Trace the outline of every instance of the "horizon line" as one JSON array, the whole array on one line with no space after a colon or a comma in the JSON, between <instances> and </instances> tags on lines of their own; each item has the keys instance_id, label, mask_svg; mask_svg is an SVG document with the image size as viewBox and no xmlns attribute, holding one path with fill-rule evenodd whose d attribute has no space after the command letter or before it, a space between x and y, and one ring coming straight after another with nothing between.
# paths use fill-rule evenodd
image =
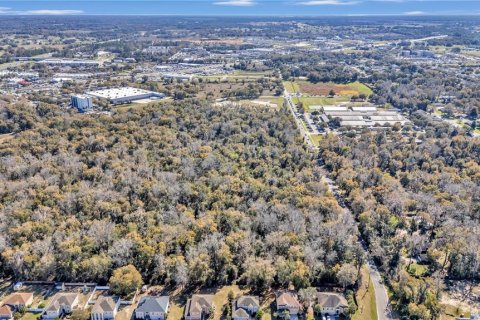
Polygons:
<instances>
[{"instance_id":1,"label":"horizon line","mask_svg":"<svg viewBox=\"0 0 480 320\"><path fill-rule=\"evenodd\" d=\"M462 17L466 16L470 17L475 16L480 16L480 13L466 13L458 14L436 13L408 14L394 13L376 14L374 13L370 14L366 13L358 14L315 14L311 15L297 14L290 15L274 14L240 14L242 15L234 14L176 14L160 13L156 14L152 13L142 14L118 14L90 13L68 14L18 14L0 13L0 16L23 17L71 17L94 16L149 16L196 17L277 17L281 18L286 17L378 17L407 17L411 18L426 17Z\"/></svg>"}]
</instances>

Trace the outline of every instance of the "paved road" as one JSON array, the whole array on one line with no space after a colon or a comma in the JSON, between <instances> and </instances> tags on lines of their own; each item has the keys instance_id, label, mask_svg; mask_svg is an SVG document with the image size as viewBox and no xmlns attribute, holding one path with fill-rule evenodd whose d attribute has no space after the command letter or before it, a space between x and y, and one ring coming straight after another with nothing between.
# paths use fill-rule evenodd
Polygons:
<instances>
[{"instance_id":1,"label":"paved road","mask_svg":"<svg viewBox=\"0 0 480 320\"><path fill-rule=\"evenodd\" d=\"M371 279L374 287L376 301L378 320L393 320L391 313L387 291L384 285L380 274L377 269L373 260L369 255L368 249L364 241L360 237L359 241L362 246L364 250L366 258L366 265ZM338 187L333 180L326 176L325 175L324 179L329 189L335 196L340 203L344 203L344 199L338 192ZM348 216L348 220L355 221L351 212L348 208L344 208L344 213ZM356 225L356 226L358 230L358 225Z\"/></svg>"},{"instance_id":2,"label":"paved road","mask_svg":"<svg viewBox=\"0 0 480 320\"><path fill-rule=\"evenodd\" d=\"M390 312L389 301L387 292L385 287L382 283L381 277L375 266L374 262L368 258L367 261L368 270L375 290L376 304L377 308L378 320L389 320L393 319Z\"/></svg>"},{"instance_id":3,"label":"paved road","mask_svg":"<svg viewBox=\"0 0 480 320\"><path fill-rule=\"evenodd\" d=\"M311 150L312 151L318 150L318 149L313 142L310 137L310 134L307 132L301 119L298 118L295 113L296 108L292 100L290 93L286 90L284 92L284 97L291 112L301 133L302 136L307 144L307 145Z\"/></svg>"},{"instance_id":4,"label":"paved road","mask_svg":"<svg viewBox=\"0 0 480 320\"><path fill-rule=\"evenodd\" d=\"M378 320L393 320L390 310L388 297L386 288L383 284L382 279L373 261L369 255L368 249L363 240L360 238L360 242L365 252L366 259L366 263L374 288L375 292ZM296 108L292 100L290 93L286 90L284 92L284 97L291 112L301 133L304 138L307 145L311 151L316 151L318 149L310 138L310 136L302 123L302 120L297 117L295 113ZM338 192L338 187L333 180L325 175L325 180L329 189L335 196L340 203L345 203L344 199ZM357 228L358 230L358 225L356 223L352 213L347 207L344 210L347 219L355 222ZM371 320L375 319L367 319Z\"/></svg>"}]
</instances>

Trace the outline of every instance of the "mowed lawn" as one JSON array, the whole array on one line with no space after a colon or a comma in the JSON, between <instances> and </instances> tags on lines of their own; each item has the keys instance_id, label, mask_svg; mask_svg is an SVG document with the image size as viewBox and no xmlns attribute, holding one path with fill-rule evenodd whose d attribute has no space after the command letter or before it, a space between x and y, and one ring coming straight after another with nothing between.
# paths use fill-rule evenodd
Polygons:
<instances>
[{"instance_id":1,"label":"mowed lawn","mask_svg":"<svg viewBox=\"0 0 480 320\"><path fill-rule=\"evenodd\" d=\"M318 134L312 134L314 135L310 135L310 139L311 139L314 145L318 147L320 143L320 142L323 138L325 136Z\"/></svg>"},{"instance_id":2,"label":"mowed lawn","mask_svg":"<svg viewBox=\"0 0 480 320\"><path fill-rule=\"evenodd\" d=\"M371 319L373 320L378 319L374 287L372 282L369 277L368 271L365 266L362 270L362 282L360 287L356 294L356 298L358 305L358 309L356 313L352 316L352 320L364 320Z\"/></svg>"},{"instance_id":3,"label":"mowed lawn","mask_svg":"<svg viewBox=\"0 0 480 320\"><path fill-rule=\"evenodd\" d=\"M290 93L295 93L300 92L300 88L297 82L289 81L284 81L283 84L284 88Z\"/></svg>"},{"instance_id":4,"label":"mowed lawn","mask_svg":"<svg viewBox=\"0 0 480 320\"><path fill-rule=\"evenodd\" d=\"M257 100L269 102L277 105L277 107L282 107L284 100L284 98L283 97L273 96L262 96L257 99Z\"/></svg>"},{"instance_id":5,"label":"mowed lawn","mask_svg":"<svg viewBox=\"0 0 480 320\"><path fill-rule=\"evenodd\" d=\"M313 110L309 110L310 106L331 106L336 105L343 102L349 102L351 98L344 96L337 96L332 98L330 97L307 97L301 96L303 97L293 97L292 100L293 103L297 104L301 101L307 113Z\"/></svg>"},{"instance_id":6,"label":"mowed lawn","mask_svg":"<svg viewBox=\"0 0 480 320\"><path fill-rule=\"evenodd\" d=\"M217 320L221 318L223 310L224 305L228 302L228 294L231 290L233 292L235 297L237 297L241 295L248 294L248 290L241 289L236 285L229 286L225 286L216 290L210 290L214 295L213 302L215 309L215 311L213 319ZM167 320L181 320L183 316L187 299L179 299L180 296L170 298L170 309L168 315ZM203 292L199 292L199 294L203 294ZM187 297L190 298L191 294Z\"/></svg>"},{"instance_id":7,"label":"mowed lawn","mask_svg":"<svg viewBox=\"0 0 480 320\"><path fill-rule=\"evenodd\" d=\"M36 313L26 312L21 319L22 320L36 320L40 318L41 314L42 313Z\"/></svg>"}]
</instances>

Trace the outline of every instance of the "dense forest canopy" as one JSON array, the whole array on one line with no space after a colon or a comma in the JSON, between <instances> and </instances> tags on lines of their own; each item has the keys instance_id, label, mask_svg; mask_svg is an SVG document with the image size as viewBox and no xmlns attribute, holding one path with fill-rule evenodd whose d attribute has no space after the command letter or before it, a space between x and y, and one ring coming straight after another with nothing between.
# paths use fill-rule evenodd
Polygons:
<instances>
[{"instance_id":1,"label":"dense forest canopy","mask_svg":"<svg viewBox=\"0 0 480 320\"><path fill-rule=\"evenodd\" d=\"M25 131L0 146L0 243L2 272L23 279L44 279L106 281L115 269L132 263L141 273L145 282L174 284L179 286L224 284L238 279L262 289L271 284L305 286L321 282L353 282L338 277L361 264L362 250L358 247L352 225L322 181L322 175L312 156L306 151L291 119L285 110L256 107L221 107L185 101L171 105L154 105L132 109L119 109L111 115L58 115L54 108L33 127L27 126ZM27 117L20 111L30 107L18 103L16 113L19 120ZM24 111L33 116L42 107Z\"/></svg>"},{"instance_id":2,"label":"dense forest canopy","mask_svg":"<svg viewBox=\"0 0 480 320\"><path fill-rule=\"evenodd\" d=\"M373 257L386 274L400 310L416 319L425 319L438 316L440 311L438 301L441 296L443 282L438 281L440 276L449 279L478 281L480 273L480 235L478 231L480 220L480 139L458 135L451 127L448 134L432 135L423 142L403 138L401 133L374 132L353 137L331 137L321 142L320 152L337 183L345 193L352 211L358 219L360 231L368 244ZM404 266L419 260L427 265L430 278L419 280L405 272Z\"/></svg>"}]
</instances>

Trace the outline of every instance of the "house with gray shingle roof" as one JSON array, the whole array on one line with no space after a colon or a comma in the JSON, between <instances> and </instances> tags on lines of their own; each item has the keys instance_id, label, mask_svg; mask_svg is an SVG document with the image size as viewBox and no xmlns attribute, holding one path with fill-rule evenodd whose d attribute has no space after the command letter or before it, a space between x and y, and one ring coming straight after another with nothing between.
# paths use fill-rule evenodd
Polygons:
<instances>
[{"instance_id":1,"label":"house with gray shingle roof","mask_svg":"<svg viewBox=\"0 0 480 320\"><path fill-rule=\"evenodd\" d=\"M145 320L143 319L156 320L165 320L169 309L169 296L146 296L141 298L139 302L135 311L135 318Z\"/></svg>"},{"instance_id":2,"label":"house with gray shingle roof","mask_svg":"<svg viewBox=\"0 0 480 320\"><path fill-rule=\"evenodd\" d=\"M255 296L242 296L233 302L232 311L232 318L235 320L246 320L253 319L260 306L259 302L259 298Z\"/></svg>"},{"instance_id":3,"label":"house with gray shingle roof","mask_svg":"<svg viewBox=\"0 0 480 320\"><path fill-rule=\"evenodd\" d=\"M117 313L120 301L120 299L115 299L110 296L100 296L96 301L92 309L91 314L91 320L113 320Z\"/></svg>"},{"instance_id":4,"label":"house with gray shingle roof","mask_svg":"<svg viewBox=\"0 0 480 320\"><path fill-rule=\"evenodd\" d=\"M321 315L338 315L344 312L345 309L348 308L348 303L344 296L340 294L336 293L328 292L319 292L317 298L317 303L321 308Z\"/></svg>"},{"instance_id":5,"label":"house with gray shingle roof","mask_svg":"<svg viewBox=\"0 0 480 320\"><path fill-rule=\"evenodd\" d=\"M185 320L198 320L207 319L212 312L214 307L213 304L213 295L202 295L198 294L192 296L192 298L187 300L187 303L185 309L184 316Z\"/></svg>"},{"instance_id":6,"label":"house with gray shingle roof","mask_svg":"<svg viewBox=\"0 0 480 320\"><path fill-rule=\"evenodd\" d=\"M42 316L43 319L52 319L59 318L63 315L71 313L78 303L79 297L79 293L65 293L61 292L63 293L58 293L54 295L47 307L46 307Z\"/></svg>"}]
</instances>

